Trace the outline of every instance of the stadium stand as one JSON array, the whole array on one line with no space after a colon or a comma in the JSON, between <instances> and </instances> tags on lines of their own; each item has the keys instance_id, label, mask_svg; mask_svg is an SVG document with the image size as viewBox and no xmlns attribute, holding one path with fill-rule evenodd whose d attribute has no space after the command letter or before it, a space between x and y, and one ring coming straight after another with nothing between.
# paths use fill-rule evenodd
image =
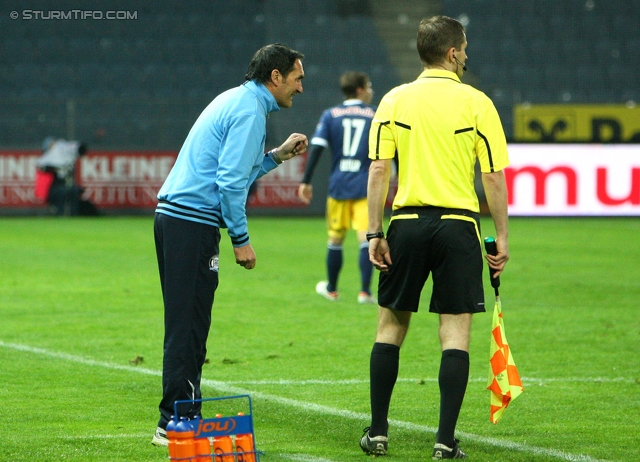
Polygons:
<instances>
[{"instance_id":1,"label":"stadium stand","mask_svg":"<svg viewBox=\"0 0 640 462\"><path fill-rule=\"evenodd\" d=\"M469 37L468 55L470 72L478 76L477 86L494 99L508 135L513 132L512 109L515 104L527 102L541 104L565 103L624 104L638 101L638 78L640 61L628 58L638 53L640 30L637 25L640 14L640 0L591 0L579 1L535 0L524 2L512 2L505 0L442 0L442 13L460 19L467 28Z\"/></svg>"},{"instance_id":2,"label":"stadium stand","mask_svg":"<svg viewBox=\"0 0 640 462\"><path fill-rule=\"evenodd\" d=\"M242 83L249 60L256 50L267 43L283 42L306 54L305 94L296 100L295 110L282 112L269 123L274 139L293 130L312 133L322 109L339 101L341 97L337 82L340 73L349 68L370 73L378 92L385 92L398 83L370 18L360 9L351 15L348 0L287 2L252 0L195 2L121 0L113 4L110 9L135 13L135 20L99 20L11 19L7 7L0 7L0 103L5 110L0 112L0 137L4 146L23 147L39 146L45 136L53 134L88 140L93 147L116 148L178 149L199 113L221 91ZM28 6L48 18L53 6L42 0L34 0ZM79 10L77 4L64 0L56 3L55 11Z\"/></svg>"},{"instance_id":3,"label":"stadium stand","mask_svg":"<svg viewBox=\"0 0 640 462\"><path fill-rule=\"evenodd\" d=\"M189 1L117 0L109 8L136 14L129 20L97 20L11 19L9 5L0 6L0 125L0 137L3 147L37 147L46 135L79 137L104 148L178 149L196 117L216 94L242 82L251 53L266 43L281 41L305 53L305 94L296 100L294 110L282 112L270 120L270 132L276 140L292 129L311 133L322 109L342 99L336 81L345 69L361 70L370 74L378 100L387 90L400 83L399 75L417 75L413 67L406 73L390 64L391 37L380 35L374 18L383 3L385 10L377 15L406 17L412 2L387 3L371 0L302 0L295 2L281 0ZM505 0L432 0L420 3L461 20L469 30L469 81L487 93L495 101L509 137L512 132L512 107L519 103L623 103L640 98L637 80L640 62L632 58L640 46L640 0L533 0L519 3ZM50 1L31 0L28 7L46 17L52 10ZM78 10L77 1L59 0L55 11ZM404 43L414 40L416 23L401 30L411 30ZM420 66L412 56L410 66Z\"/></svg>"}]
</instances>

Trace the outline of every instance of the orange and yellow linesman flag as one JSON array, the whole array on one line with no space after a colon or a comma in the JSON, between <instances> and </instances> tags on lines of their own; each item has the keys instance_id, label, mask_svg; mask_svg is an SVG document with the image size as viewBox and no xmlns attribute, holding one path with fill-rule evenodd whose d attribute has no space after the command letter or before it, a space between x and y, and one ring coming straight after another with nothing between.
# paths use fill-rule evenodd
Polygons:
<instances>
[{"instance_id":1,"label":"orange and yellow linesman flag","mask_svg":"<svg viewBox=\"0 0 640 462\"><path fill-rule=\"evenodd\" d=\"M495 425L502 416L510 402L518 397L524 390L518 371L515 364L506 338L502 314L501 303L499 297L496 297L496 301L494 309L492 327L492 337L490 351L490 362L491 368L488 388L491 392L490 419Z\"/></svg>"}]
</instances>

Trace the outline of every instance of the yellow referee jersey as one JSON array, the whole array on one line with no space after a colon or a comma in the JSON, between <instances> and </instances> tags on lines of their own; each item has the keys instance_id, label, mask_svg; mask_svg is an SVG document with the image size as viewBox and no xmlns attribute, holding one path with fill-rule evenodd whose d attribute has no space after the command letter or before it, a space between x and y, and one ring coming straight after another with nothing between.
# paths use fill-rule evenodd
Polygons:
<instances>
[{"instance_id":1,"label":"yellow referee jersey","mask_svg":"<svg viewBox=\"0 0 640 462\"><path fill-rule=\"evenodd\" d=\"M482 173L501 171L509 165L506 140L499 116L491 100L482 92L461 82L454 72L430 69L424 71L416 81L396 87L385 95L379 105L372 123L369 138L369 158L374 159L391 159L398 153L398 190L393 203L393 209L409 206L435 206L464 209L479 212L479 202L474 188L475 162L478 157Z\"/></svg>"}]
</instances>

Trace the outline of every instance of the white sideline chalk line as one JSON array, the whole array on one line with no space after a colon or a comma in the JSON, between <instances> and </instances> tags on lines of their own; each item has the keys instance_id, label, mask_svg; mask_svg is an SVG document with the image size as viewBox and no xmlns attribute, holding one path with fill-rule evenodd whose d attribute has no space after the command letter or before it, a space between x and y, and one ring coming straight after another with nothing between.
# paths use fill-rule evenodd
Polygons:
<instances>
[{"instance_id":1,"label":"white sideline chalk line","mask_svg":"<svg viewBox=\"0 0 640 462\"><path fill-rule=\"evenodd\" d=\"M279 454L279 457L289 460L297 461L302 462L333 462L331 460L308 455L296 454Z\"/></svg>"},{"instance_id":2,"label":"white sideline chalk line","mask_svg":"<svg viewBox=\"0 0 640 462\"><path fill-rule=\"evenodd\" d=\"M228 383L207 379L202 379L202 385L208 386L222 392L236 394L248 394L256 398L262 399L309 411L357 420L367 421L371 418L368 414L334 408L328 406L305 402L266 393L239 388ZM458 432L459 435L467 439L502 448L549 457L553 457L572 462L603 462L590 456L571 454L567 452L506 441L465 432ZM161 377L162 372L140 367L121 365L90 359L80 356L51 351L41 348L4 342L0 340L0 347L48 356L85 365L102 367L110 369L126 371ZM388 420L392 425L409 430L424 433L436 433L436 428L398 420Z\"/></svg>"},{"instance_id":3,"label":"white sideline chalk line","mask_svg":"<svg viewBox=\"0 0 640 462\"><path fill-rule=\"evenodd\" d=\"M232 385L326 385L330 386L337 385L346 385L369 384L369 379L353 379L331 380L312 379L306 380L289 380L280 379L276 380L238 381L228 381L224 383ZM557 378L543 379L527 377L520 377L524 385L530 384L541 385L548 383L562 382L563 383L571 382L580 383L607 383L611 382L634 383L636 379L629 379L621 377L615 378L604 378L600 377L590 378ZM398 378L397 382L415 383L426 382L438 383L438 378ZM478 382L482 383L487 382L488 378L474 377L476 378L469 378L469 382Z\"/></svg>"},{"instance_id":4,"label":"white sideline chalk line","mask_svg":"<svg viewBox=\"0 0 640 462\"><path fill-rule=\"evenodd\" d=\"M111 439L134 438L145 438L150 435L147 433L139 433L137 434L114 434L92 435L68 435L60 436L61 439L78 440L105 439Z\"/></svg>"}]
</instances>

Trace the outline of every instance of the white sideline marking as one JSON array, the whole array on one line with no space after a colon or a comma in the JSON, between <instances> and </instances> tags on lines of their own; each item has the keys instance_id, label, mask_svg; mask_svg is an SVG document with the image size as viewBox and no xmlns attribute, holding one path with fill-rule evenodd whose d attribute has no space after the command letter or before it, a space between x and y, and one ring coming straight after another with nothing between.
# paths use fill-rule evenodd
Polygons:
<instances>
[{"instance_id":1,"label":"white sideline marking","mask_svg":"<svg viewBox=\"0 0 640 462\"><path fill-rule=\"evenodd\" d=\"M295 400L252 390L243 389L223 382L207 379L202 379L202 385L207 386L222 392L234 394L247 394L253 397L313 412L348 418L354 420L368 421L371 416L367 414L334 408L327 406ZM602 462L589 456L572 454L562 451L506 441L465 432L458 432L458 434L466 439L480 442L489 445L547 457L553 457L572 462ZM11 343L6 343L0 340L0 347L48 356L85 365L102 367L115 370L120 370L161 377L162 372L140 367L121 365L90 359L80 356L46 350L46 349ZM391 420L388 422L395 426L409 430L424 433L435 433L438 429L405 421ZM312 462L324 462L323 459L297 459Z\"/></svg>"},{"instance_id":2,"label":"white sideline marking","mask_svg":"<svg viewBox=\"0 0 640 462\"><path fill-rule=\"evenodd\" d=\"M369 384L369 379L353 379L331 380L312 379L306 380L289 380L280 379L276 380L238 381L227 381L226 384L233 385L326 385L330 386L337 385L346 385ZM524 385L530 384L541 385L548 383L560 382L565 383L607 383L611 382L634 383L636 379L629 379L621 377L615 378L604 378L600 377L584 378L554 378L544 379L528 377L521 377ZM438 378L398 378L396 382L417 383L424 382L437 383ZM477 382L482 383L487 382L488 378L475 377L469 378L469 382Z\"/></svg>"},{"instance_id":3,"label":"white sideline marking","mask_svg":"<svg viewBox=\"0 0 640 462\"><path fill-rule=\"evenodd\" d=\"M279 457L289 460L304 462L333 462L331 460L308 455L294 454L279 454Z\"/></svg>"},{"instance_id":4,"label":"white sideline marking","mask_svg":"<svg viewBox=\"0 0 640 462\"><path fill-rule=\"evenodd\" d=\"M97 439L111 439L134 438L145 438L150 437L148 433L140 434L115 434L93 435L72 435L60 436L60 438L65 439L70 439L75 440L80 439L84 440Z\"/></svg>"}]
</instances>

